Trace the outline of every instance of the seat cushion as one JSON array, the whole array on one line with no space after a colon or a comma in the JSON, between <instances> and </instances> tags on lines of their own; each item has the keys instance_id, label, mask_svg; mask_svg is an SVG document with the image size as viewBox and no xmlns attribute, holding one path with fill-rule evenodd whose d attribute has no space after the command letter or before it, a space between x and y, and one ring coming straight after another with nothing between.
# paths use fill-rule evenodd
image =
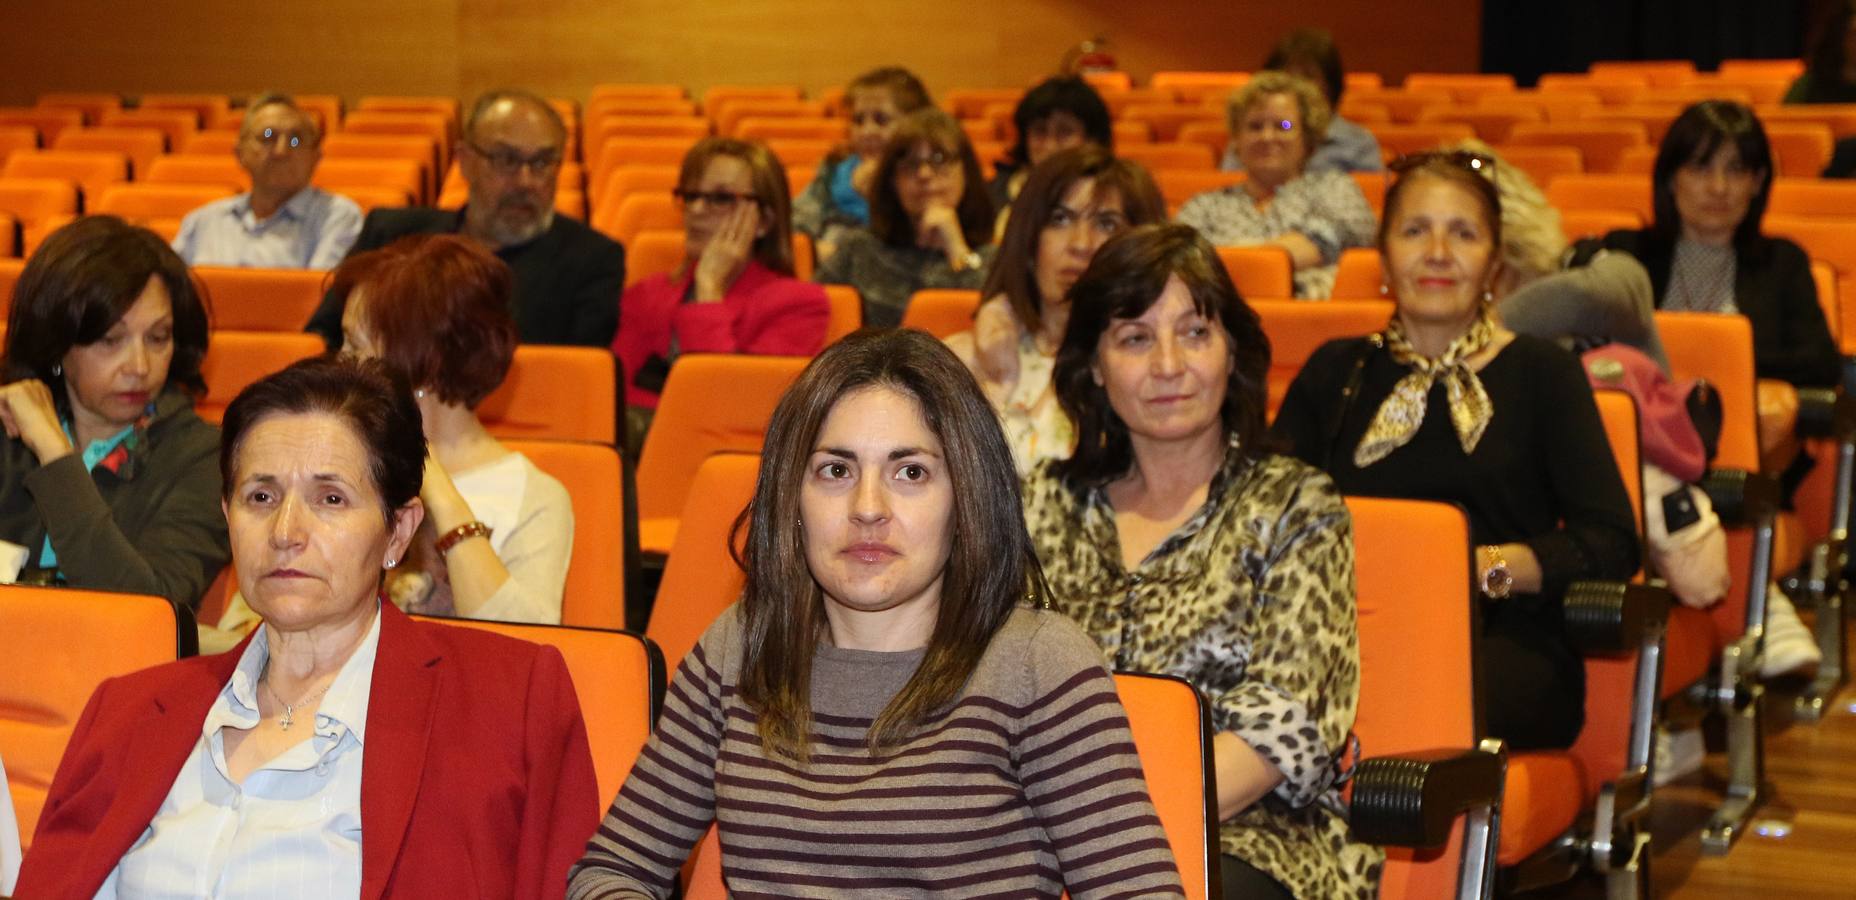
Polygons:
<instances>
[{"instance_id":1,"label":"seat cushion","mask_svg":"<svg viewBox=\"0 0 1856 900\"><path fill-rule=\"evenodd\" d=\"M1722 641L1711 617L1707 612L1680 605L1672 605L1668 619L1662 683L1662 700L1677 695L1707 675L1722 646Z\"/></svg>"},{"instance_id":2,"label":"seat cushion","mask_svg":"<svg viewBox=\"0 0 1856 900\"><path fill-rule=\"evenodd\" d=\"M1572 828L1578 817L1588 792L1584 767L1577 758L1565 751L1528 751L1510 755L1507 764L1501 820L1501 831L1498 856L1499 864L1505 866L1520 862Z\"/></svg>"},{"instance_id":3,"label":"seat cushion","mask_svg":"<svg viewBox=\"0 0 1856 900\"><path fill-rule=\"evenodd\" d=\"M654 555L661 558L667 556L675 542L680 522L679 518L664 517L666 518L641 518L639 522L639 539L640 551L647 556Z\"/></svg>"}]
</instances>

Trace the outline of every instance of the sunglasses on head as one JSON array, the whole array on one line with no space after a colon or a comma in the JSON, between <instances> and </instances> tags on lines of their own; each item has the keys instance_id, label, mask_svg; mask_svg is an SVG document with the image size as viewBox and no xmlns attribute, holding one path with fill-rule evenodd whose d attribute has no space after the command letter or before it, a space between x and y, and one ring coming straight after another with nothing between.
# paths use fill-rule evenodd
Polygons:
<instances>
[{"instance_id":1,"label":"sunglasses on head","mask_svg":"<svg viewBox=\"0 0 1856 900\"><path fill-rule=\"evenodd\" d=\"M1493 178L1495 162L1492 157L1466 150L1436 150L1400 155L1386 166L1391 173L1402 175L1413 169L1435 162L1458 167L1487 178Z\"/></svg>"}]
</instances>

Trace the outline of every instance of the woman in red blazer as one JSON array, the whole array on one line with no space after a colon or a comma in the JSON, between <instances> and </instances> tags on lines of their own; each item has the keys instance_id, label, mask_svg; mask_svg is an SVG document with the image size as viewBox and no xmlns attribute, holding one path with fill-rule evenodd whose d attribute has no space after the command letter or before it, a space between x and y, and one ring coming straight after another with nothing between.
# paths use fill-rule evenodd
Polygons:
<instances>
[{"instance_id":1,"label":"woman in red blazer","mask_svg":"<svg viewBox=\"0 0 1856 900\"><path fill-rule=\"evenodd\" d=\"M422 516L418 495L426 452L411 392L377 364L324 358L299 363L246 389L227 410L221 464L238 586L266 623L229 654L188 659L105 682L93 695L62 760L15 894L20 898L212 895L537 898L562 896L566 875L597 823L599 802L586 735L569 675L557 650L497 636L413 621L378 597L382 571L396 566ZM486 535L465 525L439 539L440 551Z\"/></svg>"},{"instance_id":2,"label":"woman in red blazer","mask_svg":"<svg viewBox=\"0 0 1856 900\"><path fill-rule=\"evenodd\" d=\"M639 443L675 357L683 353L732 353L809 356L822 349L831 309L823 287L794 278L790 200L785 169L762 142L708 137L692 147L683 160L676 194L685 212L685 259L675 272L648 277L627 288L620 301L620 326L612 346L624 367L632 444Z\"/></svg>"}]
</instances>

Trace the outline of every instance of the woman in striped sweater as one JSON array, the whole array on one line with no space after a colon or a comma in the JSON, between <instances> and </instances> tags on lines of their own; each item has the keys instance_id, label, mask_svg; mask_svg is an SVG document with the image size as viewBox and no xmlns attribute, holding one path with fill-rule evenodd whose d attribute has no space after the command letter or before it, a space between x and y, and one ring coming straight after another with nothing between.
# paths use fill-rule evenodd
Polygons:
<instances>
[{"instance_id":1,"label":"woman in striped sweater","mask_svg":"<svg viewBox=\"0 0 1856 900\"><path fill-rule=\"evenodd\" d=\"M768 434L743 557L748 576L742 601L719 618L680 666L655 733L571 877L570 898L669 897L681 864L712 822L719 824L723 876L737 896L1074 896L1180 896L1179 874L1146 791L1126 720L1099 650L1071 621L1043 609L1042 577L1023 524L1013 461L990 407L957 358L921 332L865 331L824 351L782 400Z\"/></svg>"}]
</instances>

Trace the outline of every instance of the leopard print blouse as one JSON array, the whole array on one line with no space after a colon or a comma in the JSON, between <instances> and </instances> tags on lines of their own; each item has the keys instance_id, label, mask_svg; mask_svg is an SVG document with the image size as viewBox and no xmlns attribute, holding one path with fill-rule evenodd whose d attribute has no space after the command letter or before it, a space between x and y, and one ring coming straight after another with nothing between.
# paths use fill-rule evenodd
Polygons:
<instances>
[{"instance_id":1,"label":"leopard print blouse","mask_svg":"<svg viewBox=\"0 0 1856 900\"><path fill-rule=\"evenodd\" d=\"M1025 495L1026 518L1057 608L1072 617L1101 645L1117 670L1168 673L1188 679L1207 697L1213 730L1234 733L1280 769L1285 780L1271 793L1221 826L1221 849L1271 875L1302 900L1376 897L1383 852L1350 839L1336 780L1346 761L1358 694L1359 671L1350 519L1340 495L1326 474L1286 456L1248 458L1232 445L1202 507L1131 571L1123 571L1113 510L1102 487L1071 488L1045 462L1027 479Z\"/></svg>"}]
</instances>

